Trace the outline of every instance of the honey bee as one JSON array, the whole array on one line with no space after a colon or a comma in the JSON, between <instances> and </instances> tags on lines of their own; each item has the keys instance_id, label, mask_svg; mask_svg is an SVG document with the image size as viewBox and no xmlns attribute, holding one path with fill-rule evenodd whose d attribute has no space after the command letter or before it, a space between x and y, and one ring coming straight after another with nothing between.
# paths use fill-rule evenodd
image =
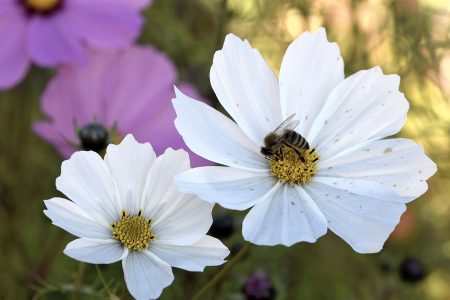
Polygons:
<instances>
[{"instance_id":1,"label":"honey bee","mask_svg":"<svg viewBox=\"0 0 450 300\"><path fill-rule=\"evenodd\" d=\"M299 151L299 149L309 150L309 145L305 138L294 130L298 125L299 121L294 119L295 115L296 114L292 114L284 121L272 132L267 135L264 140L264 147L261 147L261 152L265 157L266 159L271 160L275 159L275 156L283 155L282 150L283 146L289 147L298 155L300 160L303 162L305 161L303 155Z\"/></svg>"}]
</instances>

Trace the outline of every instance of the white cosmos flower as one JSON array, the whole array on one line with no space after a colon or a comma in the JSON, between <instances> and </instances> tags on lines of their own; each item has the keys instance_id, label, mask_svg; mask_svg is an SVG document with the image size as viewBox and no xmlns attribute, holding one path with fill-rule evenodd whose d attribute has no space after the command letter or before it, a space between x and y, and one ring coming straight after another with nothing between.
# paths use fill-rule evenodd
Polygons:
<instances>
[{"instance_id":1,"label":"white cosmos flower","mask_svg":"<svg viewBox=\"0 0 450 300\"><path fill-rule=\"evenodd\" d=\"M64 250L65 254L80 261L97 264L109 264L122 260L125 281L130 292L136 299L151 299L158 298L164 288L171 284L173 277L171 266L191 271L202 271L205 266L213 266L222 264L229 251L220 241L206 234L212 223L211 213L213 205L192 195L181 195L173 182L174 175L190 168L188 154L183 150L167 149L163 155L156 157L151 145L138 143L132 135L127 135L120 145L109 145L104 161L96 152L81 151L73 154L71 158L62 164L60 177L56 180L57 189L66 195L71 201L59 197L44 201L47 208L44 213L58 226L79 238L69 243Z\"/></svg>"},{"instance_id":2,"label":"white cosmos flower","mask_svg":"<svg viewBox=\"0 0 450 300\"><path fill-rule=\"evenodd\" d=\"M401 138L383 139L398 132L405 123L409 104L399 89L399 75L384 75L379 67L361 71L344 79L344 64L337 45L327 41L325 30L321 28L315 33L305 32L289 46L282 61L279 80L265 62L259 52L248 43L231 34L226 37L222 50L216 52L210 74L211 84L220 102L235 122L208 106L183 95L178 89L173 103L177 114L175 124L188 146L198 155L222 165L192 169L174 178L182 192L193 193L210 202L216 202L228 209L244 210L252 207L243 223L243 235L245 239L259 245L282 244L288 246L301 241L313 242L326 233L328 228L349 243L354 250L361 253L378 252L399 221L406 203L422 195L427 189L426 179L436 172L436 165L424 154L422 147L410 140ZM292 114L300 122L295 130L309 142L310 150L295 148L302 155L296 155L288 146L283 146L283 153L269 161L261 153L265 137Z\"/></svg>"}]
</instances>

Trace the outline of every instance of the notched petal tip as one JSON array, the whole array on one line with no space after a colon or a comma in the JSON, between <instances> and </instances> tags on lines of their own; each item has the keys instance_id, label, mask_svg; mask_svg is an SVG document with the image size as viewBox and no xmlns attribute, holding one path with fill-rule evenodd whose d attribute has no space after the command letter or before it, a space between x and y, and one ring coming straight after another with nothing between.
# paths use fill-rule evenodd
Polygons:
<instances>
[{"instance_id":1,"label":"notched petal tip","mask_svg":"<svg viewBox=\"0 0 450 300\"><path fill-rule=\"evenodd\" d=\"M125 142L131 142L138 143L133 134L132 133L128 133L122 141L122 143Z\"/></svg>"},{"instance_id":2,"label":"notched petal tip","mask_svg":"<svg viewBox=\"0 0 450 300\"><path fill-rule=\"evenodd\" d=\"M175 97L176 98L172 98L172 102L174 106L175 110L177 110L178 109L180 105L187 104L189 104L189 102L199 102L203 104L205 104L203 102L195 99L187 95L181 91L178 87L174 85Z\"/></svg>"},{"instance_id":3,"label":"notched petal tip","mask_svg":"<svg viewBox=\"0 0 450 300\"><path fill-rule=\"evenodd\" d=\"M223 47L222 50L228 43L233 42L244 42L248 40L243 40L235 34L233 33L228 33L225 38Z\"/></svg>"}]
</instances>

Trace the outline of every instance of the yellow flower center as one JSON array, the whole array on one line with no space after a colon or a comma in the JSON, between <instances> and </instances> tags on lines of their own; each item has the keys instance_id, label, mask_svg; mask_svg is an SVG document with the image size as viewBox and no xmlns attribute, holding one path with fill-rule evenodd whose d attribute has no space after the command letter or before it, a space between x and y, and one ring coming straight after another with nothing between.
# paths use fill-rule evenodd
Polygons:
<instances>
[{"instance_id":1,"label":"yellow flower center","mask_svg":"<svg viewBox=\"0 0 450 300\"><path fill-rule=\"evenodd\" d=\"M42 12L46 12L50 11L54 9L59 5L61 0L25 0L25 3L27 7L33 10Z\"/></svg>"},{"instance_id":2,"label":"yellow flower center","mask_svg":"<svg viewBox=\"0 0 450 300\"><path fill-rule=\"evenodd\" d=\"M136 215L131 216L123 212L122 216L120 221L114 222L111 224L113 232L112 233L114 238L119 241L125 246L131 250L143 250L148 249L150 241L155 240L157 236L150 231L151 227L152 219L146 219L141 215L141 211Z\"/></svg>"},{"instance_id":3,"label":"yellow flower center","mask_svg":"<svg viewBox=\"0 0 450 300\"><path fill-rule=\"evenodd\" d=\"M269 161L270 171L273 176L279 179L280 182L292 185L296 184L300 185L310 182L313 176L317 171L316 164L319 158L314 148L312 149L303 149L295 148L295 150L290 147L283 145L278 154L274 156L272 160Z\"/></svg>"}]
</instances>

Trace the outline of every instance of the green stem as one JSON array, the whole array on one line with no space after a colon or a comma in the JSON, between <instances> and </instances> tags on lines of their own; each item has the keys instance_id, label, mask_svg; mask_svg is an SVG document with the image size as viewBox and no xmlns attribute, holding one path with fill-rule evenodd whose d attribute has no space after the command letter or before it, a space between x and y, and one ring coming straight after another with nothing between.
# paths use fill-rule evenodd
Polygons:
<instances>
[{"instance_id":1,"label":"green stem","mask_svg":"<svg viewBox=\"0 0 450 300\"><path fill-rule=\"evenodd\" d=\"M109 286L106 281L99 266L95 264L98 275L98 276L109 296L112 297L113 295L112 291L110 290Z\"/></svg>"},{"instance_id":2,"label":"green stem","mask_svg":"<svg viewBox=\"0 0 450 300\"><path fill-rule=\"evenodd\" d=\"M197 300L204 299L203 296L206 293L211 289L229 273L239 261L242 258L250 251L252 244L251 244L247 242L246 243L242 249L216 274L202 289L193 296L192 300Z\"/></svg>"},{"instance_id":3,"label":"green stem","mask_svg":"<svg viewBox=\"0 0 450 300\"><path fill-rule=\"evenodd\" d=\"M74 289L72 293L71 298L72 300L76 300L78 298L77 295L81 287L83 279L85 267L85 265L83 262L79 262L77 275L76 276L75 280Z\"/></svg>"}]
</instances>

